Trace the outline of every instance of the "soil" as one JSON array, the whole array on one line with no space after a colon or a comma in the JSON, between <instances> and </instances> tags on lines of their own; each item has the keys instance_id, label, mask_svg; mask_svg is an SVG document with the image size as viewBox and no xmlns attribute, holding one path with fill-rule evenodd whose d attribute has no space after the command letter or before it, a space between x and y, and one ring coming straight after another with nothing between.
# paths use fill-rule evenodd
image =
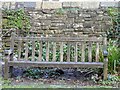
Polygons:
<instances>
[{"instance_id":1,"label":"soil","mask_svg":"<svg viewBox=\"0 0 120 90\"><path fill-rule=\"evenodd\" d=\"M48 71L49 73L48 73L37 79L32 78L23 76L15 77L11 78L12 83L10 84L15 85L31 85L36 84L51 85L66 85L71 87L74 86L99 86L101 85L96 83L90 78L93 76L97 75L97 76L96 80L98 78L98 74L97 74L93 71L92 70L88 72L88 70L86 69L79 69L81 70L73 69L53 69L52 73L53 72L58 73L54 75L55 74L48 74L51 73ZM100 78L102 76L101 74ZM48 70L50 69L46 69ZM59 76L58 74L59 72ZM51 68L50 70L51 71Z\"/></svg>"},{"instance_id":2,"label":"soil","mask_svg":"<svg viewBox=\"0 0 120 90\"><path fill-rule=\"evenodd\" d=\"M11 83L9 84L12 86L20 85L23 86L29 86L42 87L46 88L44 87L49 87L51 85L55 85L55 87L58 85L62 87L65 86L69 88L71 88L85 86L91 87L96 86L98 87L103 86L111 87L115 87L117 86L109 85L102 85L98 83L96 82L98 82L103 78L102 75L102 74L101 70L85 69L52 69L54 68L50 69L43 69L44 73L41 77L34 79L36 78L25 76L25 73L27 72L21 71L23 70L19 68L15 68L17 69L14 69L14 73L13 71L14 77L10 78ZM19 75L17 76L14 75ZM24 74L21 74L22 73Z\"/></svg>"}]
</instances>

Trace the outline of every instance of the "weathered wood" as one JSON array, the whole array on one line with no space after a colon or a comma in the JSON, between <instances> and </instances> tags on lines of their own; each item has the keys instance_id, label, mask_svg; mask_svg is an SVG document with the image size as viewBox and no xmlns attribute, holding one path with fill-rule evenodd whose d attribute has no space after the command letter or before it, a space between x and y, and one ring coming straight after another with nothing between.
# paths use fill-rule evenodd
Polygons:
<instances>
[{"instance_id":1,"label":"weathered wood","mask_svg":"<svg viewBox=\"0 0 120 90\"><path fill-rule=\"evenodd\" d=\"M53 45L53 60L51 61L55 62L56 60L56 42L54 42Z\"/></svg>"},{"instance_id":2,"label":"weathered wood","mask_svg":"<svg viewBox=\"0 0 120 90\"><path fill-rule=\"evenodd\" d=\"M103 75L104 73L103 77L104 75L104 80L107 80L108 76L107 78L108 74L107 76L108 72L108 58L106 58L108 57L104 58L104 68Z\"/></svg>"},{"instance_id":3,"label":"weathered wood","mask_svg":"<svg viewBox=\"0 0 120 90\"><path fill-rule=\"evenodd\" d=\"M84 36L86 37L33 37L25 38L27 37L22 37L22 41L23 39L24 41L28 39L28 40L35 39L33 40L38 40L39 39L41 41L47 41L52 42L50 41L54 42L58 41L61 42L65 42L69 41L74 42L82 42L87 41L91 42L89 41L94 42L102 42L103 40L103 38L101 37L97 38L99 37L90 37ZM19 38L15 38L15 40L19 40Z\"/></svg>"},{"instance_id":4,"label":"weathered wood","mask_svg":"<svg viewBox=\"0 0 120 90\"><path fill-rule=\"evenodd\" d=\"M11 46L10 44L11 49L14 49L14 45L16 46L14 42L14 40L17 40L19 45L18 46L19 53L18 60L20 61L13 61L12 62L13 58L10 59L10 61L5 62L5 72L6 76L3 78L8 78L8 69L13 66L23 66L28 67L26 66L41 67L67 67L67 68L71 67L75 68L79 67L96 68L104 68L104 79L107 79L108 62L108 58L106 57L104 57L104 64L103 62L99 62L99 43L103 42L103 38L101 36L100 38L94 37L87 37L89 36L81 37L48 37L17 37L12 36L11 39ZM40 43L38 61L35 61L35 41L38 41L38 39ZM28 61L28 40L31 41L32 41L32 61ZM96 43L96 62L92 62L92 43ZM20 59L21 53L21 49L22 41L26 43L25 46L25 61ZM42 48L43 50L42 42L45 42L46 44L46 61L42 62ZM58 62L56 62L56 49L57 43L60 43L60 61ZM53 54L52 61L49 61L49 53L50 45L51 41L53 44ZM70 61L70 47L71 45L75 45L74 48L74 60L72 61ZM63 60L64 51L63 53L64 45L64 43L65 45L67 41L67 59L64 63ZM78 62L78 43L82 44L79 47L81 51L81 62ZM87 46L88 44L88 61L90 62L85 62L85 50ZM107 48L107 40L105 37L104 41L103 50L106 50Z\"/></svg>"},{"instance_id":5,"label":"weathered wood","mask_svg":"<svg viewBox=\"0 0 120 90\"><path fill-rule=\"evenodd\" d=\"M21 49L22 41L21 38L18 42L18 60L20 60L21 56Z\"/></svg>"},{"instance_id":6,"label":"weathered wood","mask_svg":"<svg viewBox=\"0 0 120 90\"><path fill-rule=\"evenodd\" d=\"M43 47L42 49L43 45L41 41L40 40L39 47L39 55L38 60L41 61L42 61L42 51Z\"/></svg>"},{"instance_id":7,"label":"weathered wood","mask_svg":"<svg viewBox=\"0 0 120 90\"><path fill-rule=\"evenodd\" d=\"M92 60L92 44L93 43L89 42L88 51L88 61L91 62Z\"/></svg>"},{"instance_id":8,"label":"weathered wood","mask_svg":"<svg viewBox=\"0 0 120 90\"><path fill-rule=\"evenodd\" d=\"M103 49L106 50L107 50L107 39L108 38L104 37L103 45Z\"/></svg>"},{"instance_id":9,"label":"weathered wood","mask_svg":"<svg viewBox=\"0 0 120 90\"><path fill-rule=\"evenodd\" d=\"M35 41L36 40L32 39L32 61L36 60L35 59Z\"/></svg>"},{"instance_id":10,"label":"weathered wood","mask_svg":"<svg viewBox=\"0 0 120 90\"><path fill-rule=\"evenodd\" d=\"M82 55L81 56L81 61L84 62L85 60L85 42L84 42L80 45L83 45L81 46L82 50L81 48Z\"/></svg>"},{"instance_id":11,"label":"weathered wood","mask_svg":"<svg viewBox=\"0 0 120 90\"><path fill-rule=\"evenodd\" d=\"M99 43L97 41L96 46L96 62L99 62Z\"/></svg>"},{"instance_id":12,"label":"weathered wood","mask_svg":"<svg viewBox=\"0 0 120 90\"><path fill-rule=\"evenodd\" d=\"M14 49L15 41L15 34L16 33L12 32L11 37L11 43L10 48L12 51L12 53L14 53ZM10 76L12 76L13 66L8 67L9 70L7 71L10 71L10 73L11 71ZM13 54L11 54L11 56L10 54L8 58L10 58L7 60L13 61Z\"/></svg>"},{"instance_id":13,"label":"weathered wood","mask_svg":"<svg viewBox=\"0 0 120 90\"><path fill-rule=\"evenodd\" d=\"M10 48L13 49L14 49L14 45L15 41L14 43L15 36L14 32L12 32L10 40L11 40L11 43Z\"/></svg>"},{"instance_id":14,"label":"weathered wood","mask_svg":"<svg viewBox=\"0 0 120 90\"><path fill-rule=\"evenodd\" d=\"M5 80L8 79L9 75L9 69L8 62L8 58L9 57L5 58L5 62L4 71L4 78Z\"/></svg>"},{"instance_id":15,"label":"weathered wood","mask_svg":"<svg viewBox=\"0 0 120 90\"><path fill-rule=\"evenodd\" d=\"M85 67L89 68L87 67L92 68L103 68L103 63L101 62L42 62L28 61L9 61L8 64L9 62L9 66L21 66L28 67L26 66L40 67L69 67L67 68L72 67Z\"/></svg>"},{"instance_id":16,"label":"weathered wood","mask_svg":"<svg viewBox=\"0 0 120 90\"><path fill-rule=\"evenodd\" d=\"M104 59L104 72L103 70L104 76L104 80L107 80L108 74L107 76L108 72L108 58L105 54ZM103 47L103 51L107 51L107 39L108 38L104 37Z\"/></svg>"},{"instance_id":17,"label":"weathered wood","mask_svg":"<svg viewBox=\"0 0 120 90\"><path fill-rule=\"evenodd\" d=\"M70 62L70 42L68 42L67 47L67 61Z\"/></svg>"},{"instance_id":18,"label":"weathered wood","mask_svg":"<svg viewBox=\"0 0 120 90\"><path fill-rule=\"evenodd\" d=\"M77 41L75 44L74 56L74 60L76 63L78 58L77 51Z\"/></svg>"},{"instance_id":19,"label":"weathered wood","mask_svg":"<svg viewBox=\"0 0 120 90\"><path fill-rule=\"evenodd\" d=\"M62 42L60 42L60 62L63 62L63 47L64 43Z\"/></svg>"},{"instance_id":20,"label":"weathered wood","mask_svg":"<svg viewBox=\"0 0 120 90\"><path fill-rule=\"evenodd\" d=\"M49 42L46 42L46 61L49 61Z\"/></svg>"},{"instance_id":21,"label":"weathered wood","mask_svg":"<svg viewBox=\"0 0 120 90\"><path fill-rule=\"evenodd\" d=\"M25 60L28 60L28 39L25 43Z\"/></svg>"}]
</instances>

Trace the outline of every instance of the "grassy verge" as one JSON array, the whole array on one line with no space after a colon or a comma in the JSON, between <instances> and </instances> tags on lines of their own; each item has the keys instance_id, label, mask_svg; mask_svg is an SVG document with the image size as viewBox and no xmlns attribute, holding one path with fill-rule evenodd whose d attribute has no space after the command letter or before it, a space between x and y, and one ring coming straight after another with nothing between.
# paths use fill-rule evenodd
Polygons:
<instances>
[{"instance_id":1,"label":"grassy verge","mask_svg":"<svg viewBox=\"0 0 120 90\"><path fill-rule=\"evenodd\" d=\"M4 82L2 86L2 88L112 88L112 86L83 86L73 85L65 84L67 85L57 84L44 84L41 82L37 83L23 84L12 85L10 80L4 80ZM3 82L3 79L2 80Z\"/></svg>"}]
</instances>

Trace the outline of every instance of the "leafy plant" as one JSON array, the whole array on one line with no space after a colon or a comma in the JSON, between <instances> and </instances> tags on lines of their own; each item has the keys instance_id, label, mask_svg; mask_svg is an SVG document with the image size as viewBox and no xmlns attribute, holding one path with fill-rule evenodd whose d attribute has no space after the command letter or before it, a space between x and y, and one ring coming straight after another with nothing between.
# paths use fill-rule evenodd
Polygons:
<instances>
[{"instance_id":1,"label":"leafy plant","mask_svg":"<svg viewBox=\"0 0 120 90\"><path fill-rule=\"evenodd\" d=\"M38 68L31 68L27 70L26 69L24 76L31 78L37 79L43 76L44 72Z\"/></svg>"},{"instance_id":2,"label":"leafy plant","mask_svg":"<svg viewBox=\"0 0 120 90\"><path fill-rule=\"evenodd\" d=\"M104 85L112 85L116 87L118 87L118 85L120 81L120 78L119 80L118 76L110 75L108 75L108 80L101 80L97 83Z\"/></svg>"},{"instance_id":3,"label":"leafy plant","mask_svg":"<svg viewBox=\"0 0 120 90\"><path fill-rule=\"evenodd\" d=\"M110 29L109 31L108 29L107 35L108 33L108 38L110 38L114 40L117 40L117 42L120 48L120 36L119 38L120 34L120 12L118 8L108 8L108 10L107 10L109 15L111 18L112 23L113 23Z\"/></svg>"},{"instance_id":4,"label":"leafy plant","mask_svg":"<svg viewBox=\"0 0 120 90\"><path fill-rule=\"evenodd\" d=\"M2 11L4 16L3 17L3 26L2 24L3 29L7 29L14 28L18 30L20 30L29 31L31 27L29 18L26 14L23 9L9 10L6 9Z\"/></svg>"},{"instance_id":5,"label":"leafy plant","mask_svg":"<svg viewBox=\"0 0 120 90\"><path fill-rule=\"evenodd\" d=\"M120 64L120 49L116 43L115 41L111 40L109 41L108 50L108 54L109 52L108 59L108 68L109 72L113 73L114 72L114 68L118 65ZM115 62L116 60L116 65L114 64Z\"/></svg>"}]
</instances>

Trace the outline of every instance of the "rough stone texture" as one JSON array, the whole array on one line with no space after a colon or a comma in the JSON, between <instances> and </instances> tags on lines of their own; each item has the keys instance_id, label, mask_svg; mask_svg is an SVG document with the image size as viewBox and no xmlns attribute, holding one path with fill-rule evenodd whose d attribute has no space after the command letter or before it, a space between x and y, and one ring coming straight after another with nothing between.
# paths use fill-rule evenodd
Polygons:
<instances>
[{"instance_id":1,"label":"rough stone texture","mask_svg":"<svg viewBox=\"0 0 120 90\"><path fill-rule=\"evenodd\" d=\"M42 3L42 0L40 0L36 2L4 2L3 6L4 8L8 8L9 10L9 8L13 9L18 8L25 8L23 7L28 8L30 8L41 9L41 7L44 9L54 9L66 7L64 8L68 7L67 8L71 7L74 8L78 7L84 9L96 9L102 7L106 7L104 8L109 7L118 7L119 5L118 6L118 1L100 1L102 2L98 1L90 1L92 0L88 1L79 1L79 0L75 2L71 1L62 2L56 1L55 0L51 2L49 1L43 1Z\"/></svg>"},{"instance_id":2,"label":"rough stone texture","mask_svg":"<svg viewBox=\"0 0 120 90\"><path fill-rule=\"evenodd\" d=\"M80 3L83 9L94 9L99 8L99 3L101 3L97 1L91 2L93 1L89 2L84 2Z\"/></svg>"},{"instance_id":3,"label":"rough stone texture","mask_svg":"<svg viewBox=\"0 0 120 90\"><path fill-rule=\"evenodd\" d=\"M2 2L0 2L0 61L2 58L1 59L2 53L1 54L2 45L2 37L1 39L2 33L2 13L1 9L2 5Z\"/></svg>"},{"instance_id":4,"label":"rough stone texture","mask_svg":"<svg viewBox=\"0 0 120 90\"><path fill-rule=\"evenodd\" d=\"M45 9L53 9L62 8L62 6L61 2L54 2L44 1L43 4L42 8Z\"/></svg>"},{"instance_id":5,"label":"rough stone texture","mask_svg":"<svg viewBox=\"0 0 120 90\"><path fill-rule=\"evenodd\" d=\"M118 2L111 1L109 2L101 2L101 5L100 3L101 7L118 7Z\"/></svg>"},{"instance_id":6,"label":"rough stone texture","mask_svg":"<svg viewBox=\"0 0 120 90\"><path fill-rule=\"evenodd\" d=\"M56 10L58 9L50 10L46 10L44 9L43 11L39 10L35 10L31 11L28 10L26 11L31 18L32 16L31 21L32 27L31 32L36 32L42 34L52 34L50 35L57 34L66 34L70 33L73 34L74 32L87 34L88 35L101 35L101 32L105 33L104 32L109 28L111 24L110 19L111 18L107 15L106 10L101 8L102 9L81 9L71 10L67 10L63 9L64 13L58 12L60 13L56 13Z\"/></svg>"}]
</instances>

